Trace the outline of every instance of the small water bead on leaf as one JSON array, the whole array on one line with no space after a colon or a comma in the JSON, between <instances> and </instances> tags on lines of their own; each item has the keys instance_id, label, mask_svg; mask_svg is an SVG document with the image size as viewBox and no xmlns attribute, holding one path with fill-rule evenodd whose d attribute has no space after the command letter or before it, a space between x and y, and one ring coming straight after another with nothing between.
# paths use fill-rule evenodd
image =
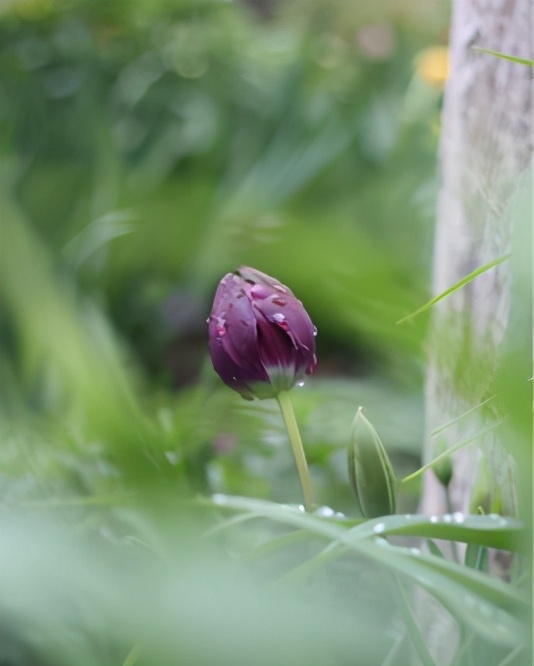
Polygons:
<instances>
[{"instance_id":1,"label":"small water bead on leaf","mask_svg":"<svg viewBox=\"0 0 534 666\"><path fill-rule=\"evenodd\" d=\"M227 496L221 493L216 493L211 496L211 498L214 504L221 505L225 505L227 502Z\"/></svg>"},{"instance_id":2,"label":"small water bead on leaf","mask_svg":"<svg viewBox=\"0 0 534 666\"><path fill-rule=\"evenodd\" d=\"M378 523L373 529L373 530L375 534L380 534L384 532L385 530L385 524L383 523Z\"/></svg>"}]
</instances>

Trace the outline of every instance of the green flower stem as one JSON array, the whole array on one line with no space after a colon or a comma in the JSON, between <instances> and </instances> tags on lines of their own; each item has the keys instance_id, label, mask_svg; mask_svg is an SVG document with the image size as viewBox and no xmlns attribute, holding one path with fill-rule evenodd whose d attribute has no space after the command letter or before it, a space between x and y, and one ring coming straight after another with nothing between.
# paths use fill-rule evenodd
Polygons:
<instances>
[{"instance_id":1,"label":"green flower stem","mask_svg":"<svg viewBox=\"0 0 534 666\"><path fill-rule=\"evenodd\" d=\"M313 508L313 504L311 482L307 463L298 426L296 420L291 400L288 392L284 391L277 395L277 400L289 435L304 497L304 507L307 512L311 512Z\"/></svg>"}]
</instances>

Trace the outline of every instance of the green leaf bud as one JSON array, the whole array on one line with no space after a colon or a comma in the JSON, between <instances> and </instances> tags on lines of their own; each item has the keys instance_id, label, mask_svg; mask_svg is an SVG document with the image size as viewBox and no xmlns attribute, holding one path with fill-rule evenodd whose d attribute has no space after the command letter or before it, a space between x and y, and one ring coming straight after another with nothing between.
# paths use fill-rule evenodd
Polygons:
<instances>
[{"instance_id":1,"label":"green leaf bud","mask_svg":"<svg viewBox=\"0 0 534 666\"><path fill-rule=\"evenodd\" d=\"M349 481L358 501L362 514L368 518L374 518L395 513L396 504L395 485L395 476L389 459L381 441L373 426L364 416L360 406L352 424L352 436L348 451Z\"/></svg>"},{"instance_id":2,"label":"green leaf bud","mask_svg":"<svg viewBox=\"0 0 534 666\"><path fill-rule=\"evenodd\" d=\"M453 469L451 457L450 455L435 463L432 467L434 473L441 484L447 489L453 476ZM437 448L436 455L441 455L447 448L445 440L442 437Z\"/></svg>"}]
</instances>

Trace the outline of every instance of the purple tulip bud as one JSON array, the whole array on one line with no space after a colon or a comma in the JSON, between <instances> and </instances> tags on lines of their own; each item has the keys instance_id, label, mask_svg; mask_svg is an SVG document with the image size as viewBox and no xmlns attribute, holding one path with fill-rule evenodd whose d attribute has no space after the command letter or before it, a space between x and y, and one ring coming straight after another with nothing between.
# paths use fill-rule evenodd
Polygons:
<instances>
[{"instance_id":1,"label":"purple tulip bud","mask_svg":"<svg viewBox=\"0 0 534 666\"><path fill-rule=\"evenodd\" d=\"M209 348L213 367L227 385L239 392L245 399L274 397L282 391L289 390L307 374L312 374L316 368L315 341L316 330L302 304L289 289L273 278L252 268L242 266L234 273L229 273L221 280L216 293L211 314L208 320L209 330Z\"/></svg>"}]
</instances>

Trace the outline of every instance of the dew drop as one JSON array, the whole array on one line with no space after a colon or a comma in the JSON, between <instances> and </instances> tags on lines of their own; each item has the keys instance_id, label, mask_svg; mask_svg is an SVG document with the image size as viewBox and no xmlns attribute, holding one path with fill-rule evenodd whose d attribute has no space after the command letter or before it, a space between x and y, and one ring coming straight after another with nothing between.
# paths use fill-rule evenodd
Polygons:
<instances>
[{"instance_id":1,"label":"dew drop","mask_svg":"<svg viewBox=\"0 0 534 666\"><path fill-rule=\"evenodd\" d=\"M263 285L258 284L254 284L251 288L249 292L252 298L262 300L266 298L269 294L268 289Z\"/></svg>"},{"instance_id":2,"label":"dew drop","mask_svg":"<svg viewBox=\"0 0 534 666\"><path fill-rule=\"evenodd\" d=\"M439 517L434 515L430 517L430 522L433 523L438 523L439 521Z\"/></svg>"},{"instance_id":3,"label":"dew drop","mask_svg":"<svg viewBox=\"0 0 534 666\"><path fill-rule=\"evenodd\" d=\"M227 499L225 495L220 493L217 493L212 495L212 500L215 504L222 505L226 504Z\"/></svg>"},{"instance_id":4,"label":"dew drop","mask_svg":"<svg viewBox=\"0 0 534 666\"><path fill-rule=\"evenodd\" d=\"M463 513L459 512L454 512L453 514L453 518L454 522L459 523L463 523L464 521L464 517Z\"/></svg>"},{"instance_id":5,"label":"dew drop","mask_svg":"<svg viewBox=\"0 0 534 666\"><path fill-rule=\"evenodd\" d=\"M287 321L285 316L281 313L276 313L271 316L273 317L272 318L273 322L277 324L282 330L288 331L290 327Z\"/></svg>"},{"instance_id":6,"label":"dew drop","mask_svg":"<svg viewBox=\"0 0 534 666\"><path fill-rule=\"evenodd\" d=\"M373 530L375 534L380 534L384 532L385 530L385 524L381 522L376 525L375 526Z\"/></svg>"},{"instance_id":7,"label":"dew drop","mask_svg":"<svg viewBox=\"0 0 534 666\"><path fill-rule=\"evenodd\" d=\"M335 511L331 508L327 506L320 506L314 513L322 517L332 517L335 515Z\"/></svg>"},{"instance_id":8,"label":"dew drop","mask_svg":"<svg viewBox=\"0 0 534 666\"><path fill-rule=\"evenodd\" d=\"M412 554L415 555L420 555L421 553L420 549L414 547L409 549Z\"/></svg>"},{"instance_id":9,"label":"dew drop","mask_svg":"<svg viewBox=\"0 0 534 666\"><path fill-rule=\"evenodd\" d=\"M296 386L301 387L303 387L305 384L304 380L301 380L296 383Z\"/></svg>"},{"instance_id":10,"label":"dew drop","mask_svg":"<svg viewBox=\"0 0 534 666\"><path fill-rule=\"evenodd\" d=\"M318 331L316 326L313 326L313 333L314 337L317 336Z\"/></svg>"}]
</instances>

